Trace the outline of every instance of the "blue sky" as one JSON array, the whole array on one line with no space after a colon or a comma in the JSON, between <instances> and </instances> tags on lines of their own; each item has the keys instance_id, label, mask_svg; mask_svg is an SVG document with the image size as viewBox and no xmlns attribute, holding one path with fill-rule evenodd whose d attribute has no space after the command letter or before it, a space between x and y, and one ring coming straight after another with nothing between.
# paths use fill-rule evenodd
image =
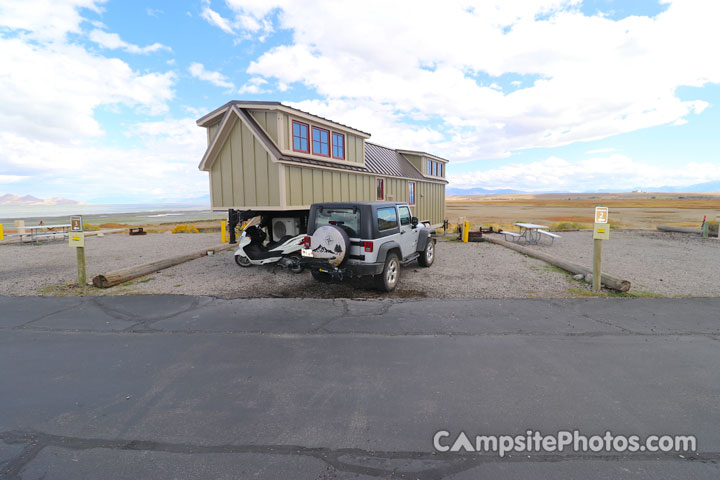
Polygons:
<instances>
[{"instance_id":1,"label":"blue sky","mask_svg":"<svg viewBox=\"0 0 720 480\"><path fill-rule=\"evenodd\" d=\"M657 1L586 0L447 1L198 0L165 2L102 0L4 0L0 10L0 193L29 194L44 198L59 196L89 202L150 202L194 200L208 195L207 174L196 169L205 147L205 132L194 124L195 119L231 99L278 100L372 133L371 141L392 147L425 150L452 160L447 172L454 187L511 188L530 191L577 191L647 189L719 181L720 67L712 46L720 44L720 34L713 21L720 15L720 5L699 0Z\"/></svg>"}]
</instances>

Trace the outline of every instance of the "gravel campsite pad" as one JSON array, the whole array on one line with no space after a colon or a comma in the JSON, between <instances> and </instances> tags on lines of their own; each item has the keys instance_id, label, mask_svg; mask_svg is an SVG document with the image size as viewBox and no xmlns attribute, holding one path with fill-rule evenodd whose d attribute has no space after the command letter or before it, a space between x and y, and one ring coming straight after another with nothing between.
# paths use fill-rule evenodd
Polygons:
<instances>
[{"instance_id":1,"label":"gravel campsite pad","mask_svg":"<svg viewBox=\"0 0 720 480\"><path fill-rule=\"evenodd\" d=\"M602 253L603 271L630 281L633 289L647 291L666 296L720 296L720 240L716 238L703 238L699 235L645 230L627 230L625 231L611 231L610 240L603 241ZM553 245L540 245L531 247L572 262L592 267L592 231L587 231L559 233L563 236Z\"/></svg>"},{"instance_id":2,"label":"gravel campsite pad","mask_svg":"<svg viewBox=\"0 0 720 480\"><path fill-rule=\"evenodd\" d=\"M307 271L297 274L269 266L242 268L235 264L231 250L198 259L105 290L89 289L82 293L107 294L161 293L208 295L229 298L246 297L373 298L377 297L404 298L416 297L437 298L537 298L577 296L589 291L589 286L545 263L500 246L487 243L460 243L447 237L439 239L435 264L430 269L420 268L415 261L402 269L400 284L393 294L383 294L373 289L367 280L325 284L315 282ZM603 250L604 271L631 280L634 291L672 296L715 296L720 294L720 254L720 241L691 235L645 231L613 231ZM64 241L41 245L14 245L1 247L3 260L0 266L0 294L23 295L50 294L73 294L65 286L75 280L75 254ZM218 245L218 234L152 234L136 238L120 234L87 239L86 253L89 279L100 273L195 251ZM555 256L589 266L592 258L592 232L563 232L553 245L533 246Z\"/></svg>"},{"instance_id":3,"label":"gravel campsite pad","mask_svg":"<svg viewBox=\"0 0 720 480\"><path fill-rule=\"evenodd\" d=\"M47 293L52 294L52 288L77 281L77 268L75 248L69 247L67 241L54 240L49 242L1 245L0 250L0 295L29 295ZM151 234L140 236L130 236L126 234L112 234L101 237L87 237L85 241L86 268L88 281L96 275L118 269L155 261L174 256L190 253L220 244L219 234Z\"/></svg>"}]
</instances>

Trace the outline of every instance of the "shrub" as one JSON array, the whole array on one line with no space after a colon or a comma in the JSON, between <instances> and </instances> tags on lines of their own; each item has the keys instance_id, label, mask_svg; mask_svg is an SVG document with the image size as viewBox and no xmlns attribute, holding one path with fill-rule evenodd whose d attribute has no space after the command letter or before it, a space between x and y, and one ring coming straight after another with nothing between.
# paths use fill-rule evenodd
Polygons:
<instances>
[{"instance_id":1,"label":"shrub","mask_svg":"<svg viewBox=\"0 0 720 480\"><path fill-rule=\"evenodd\" d=\"M176 226L175 226L172 231L173 234L180 233L199 233L198 229L193 225L191 224L180 224Z\"/></svg>"},{"instance_id":2,"label":"shrub","mask_svg":"<svg viewBox=\"0 0 720 480\"><path fill-rule=\"evenodd\" d=\"M100 230L100 227L96 225L84 223L83 226L83 230L86 231L96 231Z\"/></svg>"},{"instance_id":3,"label":"shrub","mask_svg":"<svg viewBox=\"0 0 720 480\"><path fill-rule=\"evenodd\" d=\"M556 231L565 230L578 230L586 228L584 224L577 223L573 222L561 222L559 223L555 223L550 226L550 230Z\"/></svg>"}]
</instances>

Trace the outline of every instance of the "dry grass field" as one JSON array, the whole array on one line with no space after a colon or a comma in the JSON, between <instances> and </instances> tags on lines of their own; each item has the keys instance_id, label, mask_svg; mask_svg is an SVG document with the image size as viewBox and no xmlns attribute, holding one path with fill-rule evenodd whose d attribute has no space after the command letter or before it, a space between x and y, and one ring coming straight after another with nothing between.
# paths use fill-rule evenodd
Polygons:
<instances>
[{"instance_id":1,"label":"dry grass field","mask_svg":"<svg viewBox=\"0 0 720 480\"><path fill-rule=\"evenodd\" d=\"M513 223L521 221L539 223L547 225L563 223L576 223L590 228L592 225L595 205L609 206L609 217L611 225L621 228L630 228L653 229L659 224L664 224L699 228L704 216L709 220L715 220L720 213L720 193L697 194L639 193L607 194L567 194L515 194L480 196L449 196L446 201L446 216L451 223L457 223L459 218L464 217L473 225L494 225L506 228Z\"/></svg>"}]
</instances>

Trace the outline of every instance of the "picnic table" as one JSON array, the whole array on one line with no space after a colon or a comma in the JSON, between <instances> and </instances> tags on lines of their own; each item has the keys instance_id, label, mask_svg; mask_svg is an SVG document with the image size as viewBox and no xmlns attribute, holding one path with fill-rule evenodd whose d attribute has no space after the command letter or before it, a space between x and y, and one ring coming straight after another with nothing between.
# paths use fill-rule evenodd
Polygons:
<instances>
[{"instance_id":1,"label":"picnic table","mask_svg":"<svg viewBox=\"0 0 720 480\"><path fill-rule=\"evenodd\" d=\"M552 244L555 238L560 238L560 236L551 232L547 231L548 226L521 222L513 224L521 229L519 233L503 231L503 235L513 241L518 242L523 241L528 244L538 244L543 237L550 238Z\"/></svg>"},{"instance_id":2,"label":"picnic table","mask_svg":"<svg viewBox=\"0 0 720 480\"><path fill-rule=\"evenodd\" d=\"M25 233L20 233L5 235L9 237L17 236L24 240L28 236L31 242L36 242L43 238L54 238L60 234L65 239L68 235L71 224L59 224L57 225L40 225L17 227L25 230Z\"/></svg>"}]
</instances>

